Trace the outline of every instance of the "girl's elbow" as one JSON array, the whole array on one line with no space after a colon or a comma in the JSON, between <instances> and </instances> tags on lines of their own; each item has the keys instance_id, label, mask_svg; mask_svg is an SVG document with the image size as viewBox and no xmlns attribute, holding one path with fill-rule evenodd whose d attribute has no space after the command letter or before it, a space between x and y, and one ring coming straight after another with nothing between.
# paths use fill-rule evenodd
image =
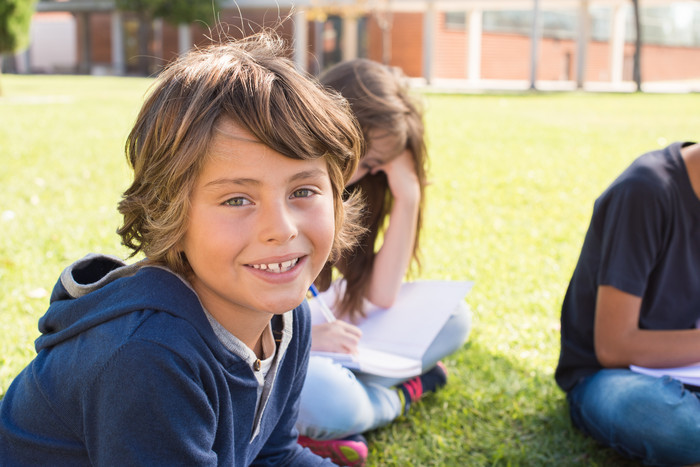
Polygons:
<instances>
[{"instance_id":1,"label":"girl's elbow","mask_svg":"<svg viewBox=\"0 0 700 467\"><path fill-rule=\"evenodd\" d=\"M380 294L376 294L368 299L374 306L385 309L391 308L394 304L396 300L396 295Z\"/></svg>"}]
</instances>

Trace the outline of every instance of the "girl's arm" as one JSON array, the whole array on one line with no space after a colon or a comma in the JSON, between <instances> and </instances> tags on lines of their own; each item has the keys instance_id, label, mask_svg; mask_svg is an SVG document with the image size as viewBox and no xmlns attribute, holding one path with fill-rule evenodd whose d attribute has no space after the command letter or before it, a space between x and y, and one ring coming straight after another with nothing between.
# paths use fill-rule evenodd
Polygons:
<instances>
[{"instance_id":1,"label":"girl's arm","mask_svg":"<svg viewBox=\"0 0 700 467\"><path fill-rule=\"evenodd\" d=\"M371 274L371 278L366 298L373 304L383 308L387 308L393 305L411 261L416 234L416 229L421 196L420 183L416 174L415 167L412 155L408 149L386 164L376 167L373 172L384 171L387 176L391 192L394 198L393 204L389 217L389 224L384 234L383 243L375 258Z\"/></svg>"},{"instance_id":2,"label":"girl's arm","mask_svg":"<svg viewBox=\"0 0 700 467\"><path fill-rule=\"evenodd\" d=\"M645 367L674 367L687 365L700 361L700 329L676 330L645 330L638 327L642 298L627 293L611 286L600 286L598 291L594 329L594 342L597 358L604 367L626 367L632 364Z\"/></svg>"}]
</instances>

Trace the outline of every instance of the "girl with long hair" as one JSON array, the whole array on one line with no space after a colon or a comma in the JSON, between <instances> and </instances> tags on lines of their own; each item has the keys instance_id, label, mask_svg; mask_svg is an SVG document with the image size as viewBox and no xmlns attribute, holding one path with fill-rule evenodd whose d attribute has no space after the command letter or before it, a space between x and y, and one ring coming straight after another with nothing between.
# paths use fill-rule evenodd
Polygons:
<instances>
[{"instance_id":1,"label":"girl with long hair","mask_svg":"<svg viewBox=\"0 0 700 467\"><path fill-rule=\"evenodd\" d=\"M383 308L391 307L411 266L420 266L419 254L427 178L428 161L421 108L410 93L405 75L400 70L366 59L359 59L341 63L327 70L319 79L323 85L342 94L348 101L362 129L368 148L346 189L346 196L361 196L366 202L361 224L367 229L353 248L334 263L328 263L315 282L322 291L334 285L339 292L334 308L339 320L317 324L312 327L312 350L351 353L356 350L361 333L354 324L373 317L365 315L366 303ZM326 358L312 356L300 403L300 415L297 425L301 435L300 443L342 465L363 465L367 455L367 444L361 433L386 425L402 414L425 393L434 391L446 383L447 373L440 360L462 347L470 331L470 311L462 300L429 348L422 362L423 373L408 381L351 371Z\"/></svg>"}]
</instances>

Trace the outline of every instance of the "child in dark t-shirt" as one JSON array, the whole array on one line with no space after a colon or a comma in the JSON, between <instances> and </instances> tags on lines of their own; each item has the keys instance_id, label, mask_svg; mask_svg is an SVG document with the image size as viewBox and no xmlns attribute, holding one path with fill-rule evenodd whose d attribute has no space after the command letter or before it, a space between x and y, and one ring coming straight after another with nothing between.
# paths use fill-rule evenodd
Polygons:
<instances>
[{"instance_id":1,"label":"child in dark t-shirt","mask_svg":"<svg viewBox=\"0 0 700 467\"><path fill-rule=\"evenodd\" d=\"M579 259L563 303L561 321L561 353L555 377L560 387L567 392L572 422L578 429L627 456L652 464L688 464L700 462L700 393L669 377L658 378L631 372L629 366L662 367L682 366L700 361L700 330L695 327L700 315L700 144L676 143L664 149L644 154L625 170L597 200Z\"/></svg>"}]
</instances>

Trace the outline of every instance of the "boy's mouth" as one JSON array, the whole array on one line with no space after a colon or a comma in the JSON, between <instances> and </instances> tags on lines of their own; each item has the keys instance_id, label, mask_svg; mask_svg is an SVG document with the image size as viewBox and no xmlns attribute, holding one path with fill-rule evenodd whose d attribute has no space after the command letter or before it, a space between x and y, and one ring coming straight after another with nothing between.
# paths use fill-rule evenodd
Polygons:
<instances>
[{"instance_id":1,"label":"boy's mouth","mask_svg":"<svg viewBox=\"0 0 700 467\"><path fill-rule=\"evenodd\" d=\"M286 272L292 269L298 262L300 258L294 258L294 259L282 262L274 263L251 264L250 266L256 269L268 271L274 273L281 273Z\"/></svg>"}]
</instances>

